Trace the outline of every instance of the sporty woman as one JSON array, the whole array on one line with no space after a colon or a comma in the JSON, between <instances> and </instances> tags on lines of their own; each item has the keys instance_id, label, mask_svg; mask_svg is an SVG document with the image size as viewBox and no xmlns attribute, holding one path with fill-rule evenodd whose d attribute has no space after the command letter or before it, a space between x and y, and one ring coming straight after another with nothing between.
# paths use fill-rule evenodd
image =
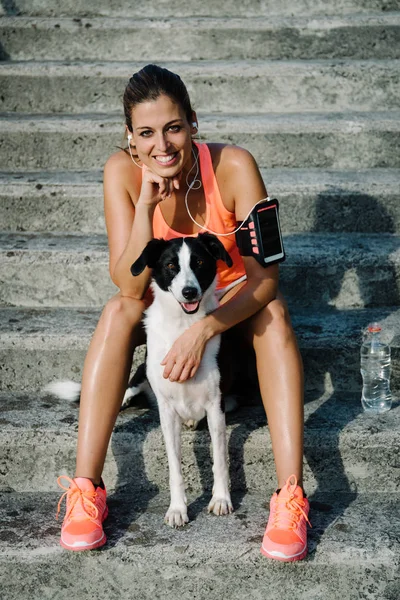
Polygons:
<instances>
[{"instance_id":1,"label":"sporty woman","mask_svg":"<svg viewBox=\"0 0 400 600\"><path fill-rule=\"evenodd\" d=\"M197 116L192 108L187 91L178 75L154 65L148 65L130 78L124 94L124 103L128 148L117 152L108 159L104 171L105 216L109 243L111 279L121 291L106 304L92 339L84 365L81 396L76 473L67 490L67 510L61 533L61 546L73 550L88 550L102 546L106 541L102 524L107 515L106 490L101 477L109 441L127 385L135 347L143 343L142 315L152 299L148 291L151 273L147 268L140 276L132 277L130 267L153 237L170 238L197 234L206 230L229 233L267 193L256 162L249 152L239 147L222 144L198 144L192 139L198 132ZM309 506L302 489L303 436L303 378L301 358L285 303L278 290L278 264L263 268L253 257L240 257L233 234L219 238L233 259L234 265L230 270L220 261L218 289L221 307L189 329L177 339L163 361L164 377L180 383L195 375L209 338L235 327L254 347L260 389L268 420L276 468L278 489L272 496L270 515L261 550L264 555L278 560L291 561L303 558L307 554L306 524ZM196 177L198 182L188 190Z\"/></svg>"}]
</instances>

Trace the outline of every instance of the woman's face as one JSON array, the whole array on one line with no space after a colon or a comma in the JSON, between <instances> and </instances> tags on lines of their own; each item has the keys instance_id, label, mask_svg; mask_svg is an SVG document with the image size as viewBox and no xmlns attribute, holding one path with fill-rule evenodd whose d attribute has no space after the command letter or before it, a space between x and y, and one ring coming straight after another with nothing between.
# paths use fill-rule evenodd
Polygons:
<instances>
[{"instance_id":1,"label":"woman's face","mask_svg":"<svg viewBox=\"0 0 400 600\"><path fill-rule=\"evenodd\" d=\"M169 96L161 95L156 100L144 102L136 105L132 111L131 115L133 131L133 138L138 156L142 162L154 172L164 177L172 177L191 165L191 159L192 143L191 139L192 129L181 106L173 101Z\"/></svg>"}]
</instances>

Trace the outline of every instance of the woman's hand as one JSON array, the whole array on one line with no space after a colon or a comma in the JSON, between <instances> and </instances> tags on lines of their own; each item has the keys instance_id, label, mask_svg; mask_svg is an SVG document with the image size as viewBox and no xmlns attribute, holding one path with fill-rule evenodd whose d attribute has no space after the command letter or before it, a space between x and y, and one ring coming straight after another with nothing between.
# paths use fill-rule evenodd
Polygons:
<instances>
[{"instance_id":1,"label":"woman's hand","mask_svg":"<svg viewBox=\"0 0 400 600\"><path fill-rule=\"evenodd\" d=\"M174 189L179 189L179 184L180 174L172 178L165 178L155 173L148 168L146 168L143 173L142 183L140 195L137 204L143 204L155 207L160 202L171 196Z\"/></svg>"},{"instance_id":2,"label":"woman's hand","mask_svg":"<svg viewBox=\"0 0 400 600\"><path fill-rule=\"evenodd\" d=\"M189 328L176 340L167 354L161 363L161 365L165 366L163 374L164 378L174 382L183 382L194 376L198 369L202 359L207 341L207 338L204 333L204 327L200 321Z\"/></svg>"}]
</instances>

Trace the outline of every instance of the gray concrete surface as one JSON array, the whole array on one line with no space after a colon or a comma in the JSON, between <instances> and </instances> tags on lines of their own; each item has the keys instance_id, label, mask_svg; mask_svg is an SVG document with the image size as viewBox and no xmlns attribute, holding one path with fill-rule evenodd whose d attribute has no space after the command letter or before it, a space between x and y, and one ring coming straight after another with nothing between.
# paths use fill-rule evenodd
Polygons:
<instances>
[{"instance_id":1,"label":"gray concrete surface","mask_svg":"<svg viewBox=\"0 0 400 600\"><path fill-rule=\"evenodd\" d=\"M398 445L398 431L400 419L400 408L397 402L391 411L378 417L365 415L362 410L359 392L328 391L322 394L308 392L306 396L305 419L305 467L304 476L308 495L322 490L333 494L350 493L400 493L400 459ZM2 393L0 417L3 431L0 446L0 490L24 493L33 490L48 492L54 490L55 482L59 474L71 475L74 471L77 436L78 405L43 394ZM168 490L168 467L157 410L146 405L146 400L142 398L136 401L136 405L122 411L117 420L107 458L103 476L108 488L112 490L128 487L136 492L141 491ZM270 437L262 404L254 398L241 398L242 404L255 404L227 415L227 435L231 488L237 492L265 493L275 485L275 472ZM182 431L182 462L184 478L188 493L210 495L212 487L210 438L206 424L202 423L197 431ZM25 418L27 405L31 414Z\"/></svg>"},{"instance_id":2,"label":"gray concrete surface","mask_svg":"<svg viewBox=\"0 0 400 600\"><path fill-rule=\"evenodd\" d=\"M284 233L327 232L393 233L400 230L400 195L398 169L379 169L346 171L341 169L337 171L314 169L262 169L262 175L270 196L279 198L281 227ZM105 234L103 207L102 171L74 172L57 172L0 173L0 219L3 231L18 232L61 232L92 234ZM372 210L376 218L371 218Z\"/></svg>"},{"instance_id":3,"label":"gray concrete surface","mask_svg":"<svg viewBox=\"0 0 400 600\"><path fill-rule=\"evenodd\" d=\"M397 110L400 84L398 76L399 60L338 60L282 61L267 60L164 62L160 64L178 72L185 82L196 110L242 113L319 111L323 112ZM122 106L121 100L126 85L132 73L144 66L147 62L97 62L58 62L43 61L5 62L0 71L0 86L2 90L0 107L1 111L28 113L120 113Z\"/></svg>"},{"instance_id":4,"label":"gray concrete surface","mask_svg":"<svg viewBox=\"0 0 400 600\"><path fill-rule=\"evenodd\" d=\"M70 378L80 381L84 356L101 311L85 308L36 308L0 308L0 364L1 374L0 385L2 390L38 391L51 380ZM292 311L292 319L299 342L304 362L306 378L305 385L308 390L326 391L331 392L335 390L352 392L360 390L359 353L362 332L370 322L381 321L386 340L391 343L393 356L392 383L394 389L400 389L400 352L399 311L397 306L368 309L338 310L331 307L324 310L306 309ZM136 360L142 361L143 353Z\"/></svg>"},{"instance_id":5,"label":"gray concrete surface","mask_svg":"<svg viewBox=\"0 0 400 600\"><path fill-rule=\"evenodd\" d=\"M205 514L206 501L203 497L189 496L189 512L193 520L184 530L174 530L163 525L163 516L168 500L165 495L132 494L128 492L110 495L110 516L104 527L109 537L107 547L92 553L69 553L58 546L58 526L54 519L58 494L2 494L1 515L4 526L0 549L1 579L2 592L8 598L38 598L105 597L109 600L120 598L190 598L206 599L229 598L240 600L245 596L256 600L277 598L290 599L337 600L338 589L346 600L395 600L399 591L399 546L396 540L400 532L399 525L392 518L399 500L399 494L361 494L357 495L320 493L311 498L313 528L309 530L309 557L301 564L278 564L261 556L259 549L268 513L263 494L232 498L237 511L227 517L212 517Z\"/></svg>"},{"instance_id":6,"label":"gray concrete surface","mask_svg":"<svg viewBox=\"0 0 400 600\"><path fill-rule=\"evenodd\" d=\"M297 168L345 169L398 168L400 164L398 149L400 137L400 121L398 112L328 114L315 113L285 114L236 115L228 114L200 115L202 141L236 144L247 149L255 156L261 168ZM0 158L5 171L60 170L98 170L112 153L125 144L123 137L124 129L122 118L95 115L83 117L73 116L64 117L10 116L0 122Z\"/></svg>"},{"instance_id":7,"label":"gray concrete surface","mask_svg":"<svg viewBox=\"0 0 400 600\"><path fill-rule=\"evenodd\" d=\"M226 0L222 3L210 2L204 2L200 3L196 0L187 0L183 6L181 0L160 0L156 3L152 0L143 0L139 5L129 0L99 0L94 3L86 0L66 0L60 5L54 4L53 0L3 0L1 7L2 14L16 15L32 14L42 16L93 16L102 15L110 17L141 17L145 16L158 18L172 16L203 16L234 17L239 16L268 17L272 15L293 15L304 16L304 14L319 15L328 15L371 12L381 13L388 11L400 10L399 0L337 0L333 3L322 0L283 0L278 4L273 0L244 0L239 3L235 0Z\"/></svg>"},{"instance_id":8,"label":"gray concrete surface","mask_svg":"<svg viewBox=\"0 0 400 600\"><path fill-rule=\"evenodd\" d=\"M400 273L400 237L395 234L288 234L283 237L287 259L281 266L280 285L292 306L331 306L339 309L372 306L396 305L399 301ZM3 283L0 293L0 301L3 305L16 306L103 306L117 290L110 280L108 269L108 249L106 236L63 235L34 233L0 234L0 277Z\"/></svg>"},{"instance_id":9,"label":"gray concrete surface","mask_svg":"<svg viewBox=\"0 0 400 600\"><path fill-rule=\"evenodd\" d=\"M2 56L9 60L30 60L33 54L37 60L112 60L117 61L123 56L134 55L135 61L147 60L149 36L152 40L152 60L164 61L167 46L169 61L263 59L319 59L346 58L350 56L354 59L379 59L400 58L400 13L384 13L379 15L351 15L347 17L311 17L273 18L247 17L242 19L222 17L218 19L193 17L189 18L152 19L58 18L7 17L0 20L0 35L2 39ZM175 31L179 31L179 44L170 44Z\"/></svg>"}]
</instances>

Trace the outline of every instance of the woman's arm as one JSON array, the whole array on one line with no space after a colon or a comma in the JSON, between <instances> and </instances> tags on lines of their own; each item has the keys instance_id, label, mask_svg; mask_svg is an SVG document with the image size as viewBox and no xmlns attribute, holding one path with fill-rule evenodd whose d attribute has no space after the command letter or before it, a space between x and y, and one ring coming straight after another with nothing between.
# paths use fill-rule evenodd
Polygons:
<instances>
[{"instance_id":1,"label":"woman's arm","mask_svg":"<svg viewBox=\"0 0 400 600\"><path fill-rule=\"evenodd\" d=\"M264 268L253 257L243 257L247 278L246 284L227 302L199 322L194 325L178 338L161 364L165 365L164 377L177 381L183 381L194 375L201 361L205 346L208 340L250 317L276 297L278 289L279 269L277 264ZM238 221L243 220L256 202L266 198L267 193L257 165L251 154L241 148L225 147L221 153L218 169L216 173L222 196L229 210L234 210Z\"/></svg>"},{"instance_id":2,"label":"woman's arm","mask_svg":"<svg viewBox=\"0 0 400 600\"><path fill-rule=\"evenodd\" d=\"M245 285L227 302L223 304L214 312L206 317L202 322L204 336L207 341L213 336L221 333L252 316L271 301L275 299L278 291L279 267L276 263L264 269L255 260L250 257L244 257L244 261L248 278ZM253 269L253 264L249 264L251 261L255 262L264 272L262 276L257 273L252 273Z\"/></svg>"},{"instance_id":3,"label":"woman's arm","mask_svg":"<svg viewBox=\"0 0 400 600\"><path fill-rule=\"evenodd\" d=\"M203 334L209 339L215 335L219 334L240 322L250 317L276 297L278 291L279 271L279 264L263 267L252 257L242 257L247 275L246 284L229 301L222 305L213 313L205 318L202 322L204 329ZM256 203L268 196L267 192L256 162L250 153L242 148L232 147L225 147L222 151L221 161L222 171L219 176L226 183L221 190L222 196L232 203L227 208L235 212L238 221L243 221Z\"/></svg>"},{"instance_id":4,"label":"woman's arm","mask_svg":"<svg viewBox=\"0 0 400 600\"><path fill-rule=\"evenodd\" d=\"M262 277L252 276L251 271L254 265L250 264L247 273L250 277L242 288L229 300L203 319L190 327L176 340L161 364L165 366L163 374L164 378L168 378L172 381L182 382L194 376L200 364L207 342L214 336L225 331L231 327L248 318L265 306L276 297L278 286L278 265L272 265L264 269L259 264L259 267L265 271ZM257 264L254 259L246 258L245 263L252 261Z\"/></svg>"},{"instance_id":5,"label":"woman's arm","mask_svg":"<svg viewBox=\"0 0 400 600\"><path fill-rule=\"evenodd\" d=\"M107 162L104 169L104 207L109 246L109 267L111 279L120 289L123 296L128 296L139 299L143 298L149 285L152 272L147 267L140 276L133 277L130 271L131 265L140 255L146 245L153 237L153 216L156 205L165 198L172 190L171 185L180 186L177 181L164 179L154 174L148 169L142 174L123 152L113 154Z\"/></svg>"}]
</instances>

